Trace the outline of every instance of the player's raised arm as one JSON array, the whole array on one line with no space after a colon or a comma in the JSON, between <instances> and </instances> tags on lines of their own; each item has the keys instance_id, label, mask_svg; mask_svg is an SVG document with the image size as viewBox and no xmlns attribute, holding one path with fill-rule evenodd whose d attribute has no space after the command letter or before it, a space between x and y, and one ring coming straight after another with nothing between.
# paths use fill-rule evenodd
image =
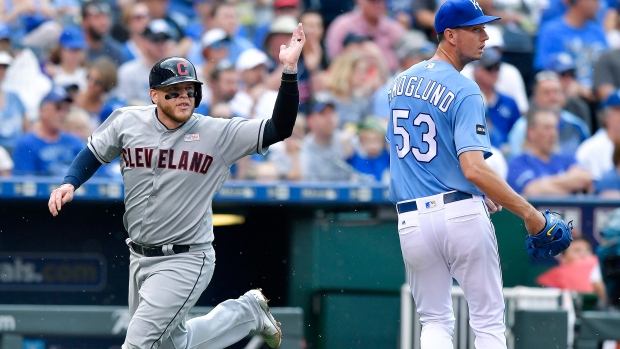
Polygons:
<instances>
[{"instance_id":1,"label":"player's raised arm","mask_svg":"<svg viewBox=\"0 0 620 349\"><path fill-rule=\"evenodd\" d=\"M295 122L299 105L299 92L297 82L297 63L306 40L301 22L293 33L289 45L281 45L279 56L280 62L284 65L281 83L271 119L267 120L264 133L263 142L263 146L266 147L270 145L283 140L291 135Z\"/></svg>"}]
</instances>

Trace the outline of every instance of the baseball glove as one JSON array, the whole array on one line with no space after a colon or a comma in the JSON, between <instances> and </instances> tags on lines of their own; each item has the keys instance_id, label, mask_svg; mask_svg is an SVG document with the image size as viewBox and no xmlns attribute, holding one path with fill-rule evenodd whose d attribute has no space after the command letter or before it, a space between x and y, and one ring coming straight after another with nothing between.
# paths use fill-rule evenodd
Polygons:
<instances>
[{"instance_id":1,"label":"baseball glove","mask_svg":"<svg viewBox=\"0 0 620 349\"><path fill-rule=\"evenodd\" d=\"M525 243L526 249L529 254L534 257L542 257L544 258L556 255L568 248L573 239L572 232L573 227L571 221L567 223L558 217L558 213L552 212L548 209L542 213L546 220L546 224L542 231L534 235L527 234Z\"/></svg>"}]
</instances>

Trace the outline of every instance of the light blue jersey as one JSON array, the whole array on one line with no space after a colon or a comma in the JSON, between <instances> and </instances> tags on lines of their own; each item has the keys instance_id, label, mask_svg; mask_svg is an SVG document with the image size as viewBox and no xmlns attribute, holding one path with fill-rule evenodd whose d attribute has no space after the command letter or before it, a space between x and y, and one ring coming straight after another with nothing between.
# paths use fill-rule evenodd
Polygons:
<instances>
[{"instance_id":1,"label":"light blue jersey","mask_svg":"<svg viewBox=\"0 0 620 349\"><path fill-rule=\"evenodd\" d=\"M460 74L451 64L439 61L424 61L415 65L398 75L389 92L391 116L388 125L386 138L390 145L390 199L395 202L424 197L454 190L472 194L482 195L481 191L465 178L462 172L458 158L461 153L474 150L483 151L485 159L491 155L490 144L485 118L485 108L479 87L476 83Z\"/></svg>"}]
</instances>

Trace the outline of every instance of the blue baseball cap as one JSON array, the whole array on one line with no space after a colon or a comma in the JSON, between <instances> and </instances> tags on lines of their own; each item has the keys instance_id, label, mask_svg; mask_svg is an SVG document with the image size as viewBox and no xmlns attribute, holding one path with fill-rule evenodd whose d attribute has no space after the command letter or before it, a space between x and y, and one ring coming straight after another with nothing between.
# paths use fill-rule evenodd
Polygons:
<instances>
[{"instance_id":1,"label":"blue baseball cap","mask_svg":"<svg viewBox=\"0 0 620 349\"><path fill-rule=\"evenodd\" d=\"M73 101L71 97L67 94L66 89L60 86L54 85L48 93L41 101L40 105L42 105L46 103L56 103L64 101L71 102Z\"/></svg>"},{"instance_id":2,"label":"blue baseball cap","mask_svg":"<svg viewBox=\"0 0 620 349\"><path fill-rule=\"evenodd\" d=\"M602 106L605 108L615 107L619 107L620 105L620 90L615 90L612 94L608 96L606 100L604 101Z\"/></svg>"},{"instance_id":3,"label":"blue baseball cap","mask_svg":"<svg viewBox=\"0 0 620 349\"><path fill-rule=\"evenodd\" d=\"M59 45L64 48L71 49L78 49L85 50L87 49L87 45L84 34L81 28L76 26L69 26L64 29L59 38Z\"/></svg>"},{"instance_id":4,"label":"blue baseball cap","mask_svg":"<svg viewBox=\"0 0 620 349\"><path fill-rule=\"evenodd\" d=\"M561 52L550 57L544 66L545 70L550 70L561 74L570 70L576 70L576 65L571 55L565 52Z\"/></svg>"},{"instance_id":5,"label":"blue baseball cap","mask_svg":"<svg viewBox=\"0 0 620 349\"><path fill-rule=\"evenodd\" d=\"M480 6L476 0L448 0L438 10L435 17L435 29L437 34L443 33L445 29L483 24L500 19L500 17L483 15L484 14Z\"/></svg>"}]
</instances>

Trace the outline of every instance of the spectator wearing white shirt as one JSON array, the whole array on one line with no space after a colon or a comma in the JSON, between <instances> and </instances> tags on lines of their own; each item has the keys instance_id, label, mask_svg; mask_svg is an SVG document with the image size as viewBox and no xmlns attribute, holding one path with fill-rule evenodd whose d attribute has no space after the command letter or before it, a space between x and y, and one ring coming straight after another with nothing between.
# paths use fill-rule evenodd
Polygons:
<instances>
[{"instance_id":1,"label":"spectator wearing white shirt","mask_svg":"<svg viewBox=\"0 0 620 349\"><path fill-rule=\"evenodd\" d=\"M510 63L502 62L499 69L497 81L495 87L498 92L508 96L515 100L520 112L524 115L528 110L529 104L524 81L522 75L516 67ZM494 48L498 50L502 54L504 45L503 35L501 31L497 26L488 25L484 28L489 38L485 44L485 49ZM474 65L470 63L465 66L461 72L465 76L473 80Z\"/></svg>"},{"instance_id":2,"label":"spectator wearing white shirt","mask_svg":"<svg viewBox=\"0 0 620 349\"><path fill-rule=\"evenodd\" d=\"M605 127L600 129L592 136L583 142L578 148L576 154L577 161L581 166L589 171L594 180L599 180L603 174L611 170L614 166L612 159L614 150L614 145L613 140L620 138L620 90L617 90L607 98L603 104L602 117L602 123Z\"/></svg>"},{"instance_id":3,"label":"spectator wearing white shirt","mask_svg":"<svg viewBox=\"0 0 620 349\"><path fill-rule=\"evenodd\" d=\"M267 119L271 117L277 96L278 91L269 89L265 86L264 81L268 74L267 69L268 58L266 54L260 50L252 48L245 51L238 57L235 67L240 77L242 83L239 90L230 103L233 110L237 115L249 118Z\"/></svg>"}]
</instances>

